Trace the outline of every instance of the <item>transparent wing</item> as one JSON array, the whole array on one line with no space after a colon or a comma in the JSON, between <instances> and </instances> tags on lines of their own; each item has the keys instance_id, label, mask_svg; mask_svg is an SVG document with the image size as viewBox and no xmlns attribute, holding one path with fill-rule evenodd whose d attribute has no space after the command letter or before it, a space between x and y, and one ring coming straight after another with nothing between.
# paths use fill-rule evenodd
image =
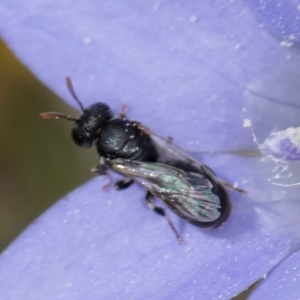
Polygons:
<instances>
[{"instance_id":1,"label":"transparent wing","mask_svg":"<svg viewBox=\"0 0 300 300\"><path fill-rule=\"evenodd\" d=\"M188 193L183 193L180 191L178 192L177 201L171 201L169 207L177 214L184 218L198 222L211 222L216 220L220 217L221 213L221 204L220 200L218 196L212 192L212 186L210 182L200 174L191 172L185 172L185 179L190 187Z\"/></svg>"},{"instance_id":2,"label":"transparent wing","mask_svg":"<svg viewBox=\"0 0 300 300\"><path fill-rule=\"evenodd\" d=\"M160 136L153 132L148 128L141 124L139 124L139 128L147 134L150 135L155 145L159 155L158 162L165 164L170 164L170 162L182 162L186 164L189 164L194 167L197 171L204 172L205 166L194 159L177 146L173 144L171 139L166 139Z\"/></svg>"},{"instance_id":3,"label":"transparent wing","mask_svg":"<svg viewBox=\"0 0 300 300\"><path fill-rule=\"evenodd\" d=\"M147 134L151 136L157 150L159 156L157 161L160 163L171 165L187 172L194 172L203 174L205 178L206 177L212 182L223 185L231 189L241 193L247 194L247 191L238 188L233 186L225 181L218 178L214 172L207 166L194 159L177 146L173 144L170 139L166 139L156 134L143 125L139 123L139 128Z\"/></svg>"},{"instance_id":4,"label":"transparent wing","mask_svg":"<svg viewBox=\"0 0 300 300\"><path fill-rule=\"evenodd\" d=\"M112 169L126 177L130 177L145 187L151 193L165 202L168 207L181 217L193 222L211 222L217 220L221 214L221 203L219 197L211 191L213 187L210 181L206 178L201 173L187 172L169 165L158 163L150 163L118 159L114 159L109 162Z\"/></svg>"}]
</instances>

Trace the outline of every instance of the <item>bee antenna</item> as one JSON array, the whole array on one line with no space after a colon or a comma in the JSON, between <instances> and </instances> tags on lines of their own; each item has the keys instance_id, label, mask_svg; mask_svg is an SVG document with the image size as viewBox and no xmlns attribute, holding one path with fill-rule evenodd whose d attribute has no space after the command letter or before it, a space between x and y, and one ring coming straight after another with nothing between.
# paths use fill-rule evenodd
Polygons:
<instances>
[{"instance_id":1,"label":"bee antenna","mask_svg":"<svg viewBox=\"0 0 300 300\"><path fill-rule=\"evenodd\" d=\"M71 121L76 121L74 122L78 121L78 120L74 118L61 113L53 112L46 112L44 113L40 113L40 117L44 119L65 119Z\"/></svg>"},{"instance_id":2,"label":"bee antenna","mask_svg":"<svg viewBox=\"0 0 300 300\"><path fill-rule=\"evenodd\" d=\"M83 113L84 110L84 107L82 103L80 101L75 93L70 77L67 77L65 78L68 89L70 93L73 97L80 107Z\"/></svg>"}]
</instances>

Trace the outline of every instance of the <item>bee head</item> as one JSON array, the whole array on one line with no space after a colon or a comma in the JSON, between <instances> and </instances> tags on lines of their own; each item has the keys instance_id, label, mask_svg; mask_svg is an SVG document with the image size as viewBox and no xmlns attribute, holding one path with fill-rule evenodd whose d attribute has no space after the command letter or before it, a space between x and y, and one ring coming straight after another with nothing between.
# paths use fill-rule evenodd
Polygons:
<instances>
[{"instance_id":1,"label":"bee head","mask_svg":"<svg viewBox=\"0 0 300 300\"><path fill-rule=\"evenodd\" d=\"M94 144L92 143L96 140L97 134L103 124L113 117L113 113L108 105L99 102L94 104L83 110L83 112L78 120L75 121L74 127L72 131L72 137L74 141L77 145L82 147L89 148Z\"/></svg>"},{"instance_id":2,"label":"bee head","mask_svg":"<svg viewBox=\"0 0 300 300\"><path fill-rule=\"evenodd\" d=\"M103 124L113 117L113 114L109 106L104 103L99 102L91 105L85 109L82 104L77 97L74 91L70 78L66 76L66 82L69 90L71 94L75 100L79 105L82 111L79 120L61 113L51 112L41 113L40 116L45 119L55 118L56 119L61 118L76 122L75 123L72 132L72 137L74 142L79 146L87 148L93 147L92 146L97 137L97 134L101 128Z\"/></svg>"}]
</instances>

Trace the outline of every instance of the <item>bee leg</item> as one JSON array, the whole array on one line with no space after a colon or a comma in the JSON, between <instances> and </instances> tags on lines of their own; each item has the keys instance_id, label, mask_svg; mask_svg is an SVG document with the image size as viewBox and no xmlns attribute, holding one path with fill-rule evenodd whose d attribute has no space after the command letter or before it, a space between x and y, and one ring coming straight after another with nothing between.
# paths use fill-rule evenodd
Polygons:
<instances>
[{"instance_id":1,"label":"bee leg","mask_svg":"<svg viewBox=\"0 0 300 300\"><path fill-rule=\"evenodd\" d=\"M155 206L152 201L152 199L155 197L148 191L146 195L146 203L149 208L158 214L164 217L166 217L165 218L173 231L174 232L177 239L179 243L182 243L183 241L180 236L174 225L171 220L165 212L165 211L163 208Z\"/></svg>"},{"instance_id":2,"label":"bee leg","mask_svg":"<svg viewBox=\"0 0 300 300\"><path fill-rule=\"evenodd\" d=\"M121 110L119 114L119 117L124 118L126 118L127 105L125 104L123 104Z\"/></svg>"},{"instance_id":3,"label":"bee leg","mask_svg":"<svg viewBox=\"0 0 300 300\"><path fill-rule=\"evenodd\" d=\"M167 141L171 143L173 142L173 137L171 136L167 136Z\"/></svg>"},{"instance_id":4,"label":"bee leg","mask_svg":"<svg viewBox=\"0 0 300 300\"><path fill-rule=\"evenodd\" d=\"M92 168L91 167L91 172L95 174L93 175L97 175L99 176L108 174L107 173L107 168L105 167L102 166L104 165L98 165L96 166Z\"/></svg>"},{"instance_id":5,"label":"bee leg","mask_svg":"<svg viewBox=\"0 0 300 300\"><path fill-rule=\"evenodd\" d=\"M127 188L133 184L134 180L127 178L123 178L125 179L116 182L115 185L115 189L120 190L126 189Z\"/></svg>"},{"instance_id":6,"label":"bee leg","mask_svg":"<svg viewBox=\"0 0 300 300\"><path fill-rule=\"evenodd\" d=\"M248 194L248 192L242 189L236 187L228 183L227 182L220 179L219 178L220 183L228 188L232 189L233 190L244 194Z\"/></svg>"},{"instance_id":7,"label":"bee leg","mask_svg":"<svg viewBox=\"0 0 300 300\"><path fill-rule=\"evenodd\" d=\"M101 164L100 162L100 164L96 166L91 169L91 172L98 176L106 175L108 177L109 181L107 184L103 185L103 187L101 187L105 190L109 188L111 186L112 180L109 174L108 172L107 174L107 166L105 164Z\"/></svg>"},{"instance_id":8,"label":"bee leg","mask_svg":"<svg viewBox=\"0 0 300 300\"><path fill-rule=\"evenodd\" d=\"M205 165L202 165L204 173L209 174L210 174L210 176L214 177L218 180L220 184L226 186L226 187L241 193L245 194L249 193L248 192L242 189L240 189L230 184L225 181L218 178L217 178L216 174L212 171L212 169Z\"/></svg>"}]
</instances>

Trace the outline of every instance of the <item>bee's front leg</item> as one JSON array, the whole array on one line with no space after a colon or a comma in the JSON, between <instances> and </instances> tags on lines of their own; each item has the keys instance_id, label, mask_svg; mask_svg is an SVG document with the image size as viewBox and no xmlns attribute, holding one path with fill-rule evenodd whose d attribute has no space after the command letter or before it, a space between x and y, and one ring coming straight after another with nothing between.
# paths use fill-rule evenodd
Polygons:
<instances>
[{"instance_id":1,"label":"bee's front leg","mask_svg":"<svg viewBox=\"0 0 300 300\"><path fill-rule=\"evenodd\" d=\"M98 176L101 176L106 175L108 177L109 181L108 183L103 186L103 189L106 189L110 187L112 182L112 180L109 174L108 172L107 174L108 167L104 159L105 158L100 157L99 161L99 165L96 166L91 169L91 172Z\"/></svg>"}]
</instances>

